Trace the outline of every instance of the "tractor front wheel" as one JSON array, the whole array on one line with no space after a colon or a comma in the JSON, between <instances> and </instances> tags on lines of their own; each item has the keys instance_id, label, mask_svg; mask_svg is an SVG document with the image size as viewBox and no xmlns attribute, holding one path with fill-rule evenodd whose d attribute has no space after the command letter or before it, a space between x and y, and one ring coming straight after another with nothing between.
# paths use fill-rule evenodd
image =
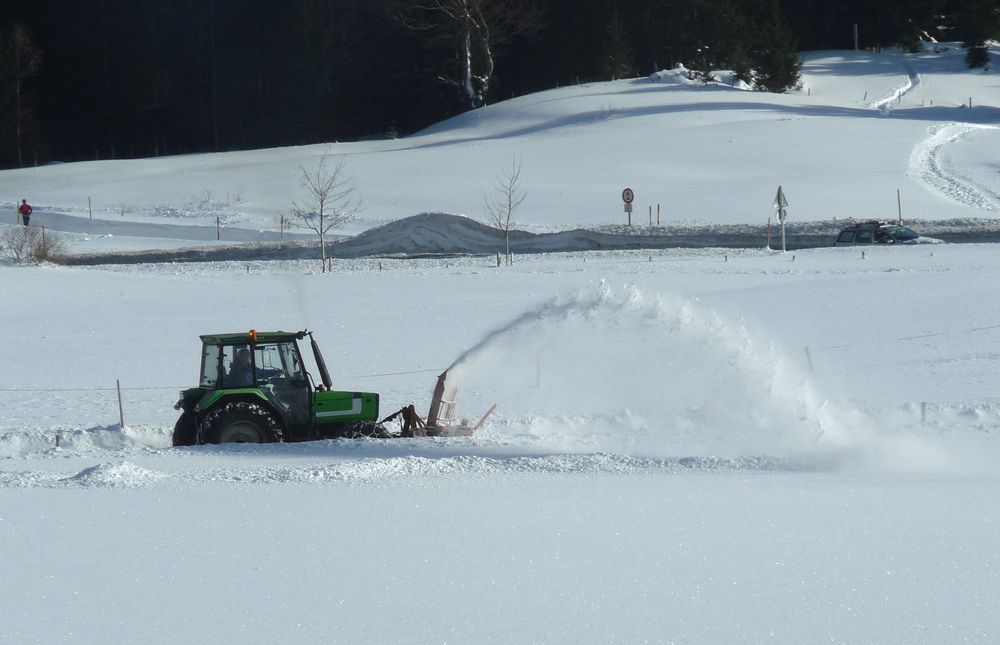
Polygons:
<instances>
[{"instance_id":1,"label":"tractor front wheel","mask_svg":"<svg viewBox=\"0 0 1000 645\"><path fill-rule=\"evenodd\" d=\"M205 442L214 444L229 443L262 443L280 440L281 434L280 427L272 414L265 408L258 404L240 401L225 404L209 413L204 420L202 436Z\"/></svg>"},{"instance_id":2,"label":"tractor front wheel","mask_svg":"<svg viewBox=\"0 0 1000 645\"><path fill-rule=\"evenodd\" d=\"M189 446L197 444L197 421L195 415L189 412L184 412L178 419L174 427L172 438L172 446Z\"/></svg>"}]
</instances>

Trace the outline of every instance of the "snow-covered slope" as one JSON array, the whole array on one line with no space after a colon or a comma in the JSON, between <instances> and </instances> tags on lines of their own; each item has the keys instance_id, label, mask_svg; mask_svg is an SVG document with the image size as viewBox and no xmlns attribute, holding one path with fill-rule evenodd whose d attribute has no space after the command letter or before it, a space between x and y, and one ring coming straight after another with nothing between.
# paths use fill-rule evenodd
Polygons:
<instances>
[{"instance_id":1,"label":"snow-covered slope","mask_svg":"<svg viewBox=\"0 0 1000 645\"><path fill-rule=\"evenodd\" d=\"M522 184L529 197L517 215L517 228L535 231L625 223L620 193L627 185L636 192L634 223L648 223L649 207L660 206L663 224L766 224L777 185L784 185L793 221L896 216L896 189L901 191L904 217L929 220L996 216L1000 209L1000 176L992 169L992 152L1000 143L1000 107L994 74L963 69L961 50L944 47L919 54L809 53L804 56L803 88L785 95L751 92L719 82L703 86L688 79L681 69L642 78L561 88L513 99L456 117L408 138L129 161L100 161L0 172L0 201L9 204L24 196L43 209L86 213L88 196L98 218L160 222L174 220L214 227L217 214L225 225L274 230L299 189L300 168L313 166L322 154L343 155L368 207L345 233L424 212L450 212L483 218L483 194L514 157L523 160Z\"/></svg>"}]
</instances>

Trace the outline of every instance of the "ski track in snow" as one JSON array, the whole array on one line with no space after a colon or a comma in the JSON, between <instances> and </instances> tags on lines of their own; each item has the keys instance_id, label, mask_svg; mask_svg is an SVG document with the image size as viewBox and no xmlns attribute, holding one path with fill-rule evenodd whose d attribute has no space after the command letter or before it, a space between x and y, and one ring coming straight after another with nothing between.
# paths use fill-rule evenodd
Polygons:
<instances>
[{"instance_id":1,"label":"ski track in snow","mask_svg":"<svg viewBox=\"0 0 1000 645\"><path fill-rule=\"evenodd\" d=\"M903 84L888 95L869 103L868 106L886 116L892 113L892 106L893 102L899 102L903 97L917 88L921 83L921 78L911 63L899 57L898 61L906 73L907 79Z\"/></svg>"},{"instance_id":2,"label":"ski track in snow","mask_svg":"<svg viewBox=\"0 0 1000 645\"><path fill-rule=\"evenodd\" d=\"M990 212L1000 212L1000 194L972 180L946 161L943 152L948 146L986 129L995 129L995 127L963 123L950 123L932 126L928 130L930 136L916 145L911 155L909 174L920 179L932 189L961 204L970 206Z\"/></svg>"},{"instance_id":3,"label":"ski track in snow","mask_svg":"<svg viewBox=\"0 0 1000 645\"><path fill-rule=\"evenodd\" d=\"M992 212L1000 212L1000 194L976 182L945 162L941 152L949 145L964 139L978 131L993 127L961 123L938 124L929 128L929 137L916 145L911 155L910 174L918 177L934 190L959 203ZM894 104L898 104L903 98L922 84L921 76L910 62L898 57L898 61L907 74L906 82L889 94L869 103L869 107L886 116L891 114Z\"/></svg>"}]
</instances>

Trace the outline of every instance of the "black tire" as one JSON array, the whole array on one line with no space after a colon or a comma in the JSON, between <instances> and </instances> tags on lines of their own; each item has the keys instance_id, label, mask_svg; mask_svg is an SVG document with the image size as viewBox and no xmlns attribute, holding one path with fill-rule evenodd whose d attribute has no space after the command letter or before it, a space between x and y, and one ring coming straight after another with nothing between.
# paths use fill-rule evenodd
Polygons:
<instances>
[{"instance_id":1,"label":"black tire","mask_svg":"<svg viewBox=\"0 0 1000 645\"><path fill-rule=\"evenodd\" d=\"M252 402L238 401L224 404L209 412L202 425L202 440L206 443L218 444L225 443L260 443L280 441L282 435L280 426L272 413L263 406Z\"/></svg>"},{"instance_id":2,"label":"black tire","mask_svg":"<svg viewBox=\"0 0 1000 645\"><path fill-rule=\"evenodd\" d=\"M172 445L176 447L179 446L189 446L197 444L197 420L194 414L184 411L175 424L172 436Z\"/></svg>"}]
</instances>

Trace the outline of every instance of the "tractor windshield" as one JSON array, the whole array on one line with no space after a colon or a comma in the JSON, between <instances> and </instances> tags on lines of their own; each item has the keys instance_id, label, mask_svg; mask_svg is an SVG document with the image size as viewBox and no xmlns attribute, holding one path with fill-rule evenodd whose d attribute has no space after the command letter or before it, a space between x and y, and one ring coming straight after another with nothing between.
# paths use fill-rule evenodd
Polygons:
<instances>
[{"instance_id":1,"label":"tractor windshield","mask_svg":"<svg viewBox=\"0 0 1000 645\"><path fill-rule=\"evenodd\" d=\"M273 342L248 345L224 345L204 344L200 386L208 389L253 387L276 378L285 378L295 380L305 379L306 375L294 342Z\"/></svg>"},{"instance_id":2,"label":"tractor windshield","mask_svg":"<svg viewBox=\"0 0 1000 645\"><path fill-rule=\"evenodd\" d=\"M282 368L288 375L292 379L305 379L305 373L298 353L296 343L292 342L286 342L282 343L278 343L277 347L280 358L280 364Z\"/></svg>"}]
</instances>

